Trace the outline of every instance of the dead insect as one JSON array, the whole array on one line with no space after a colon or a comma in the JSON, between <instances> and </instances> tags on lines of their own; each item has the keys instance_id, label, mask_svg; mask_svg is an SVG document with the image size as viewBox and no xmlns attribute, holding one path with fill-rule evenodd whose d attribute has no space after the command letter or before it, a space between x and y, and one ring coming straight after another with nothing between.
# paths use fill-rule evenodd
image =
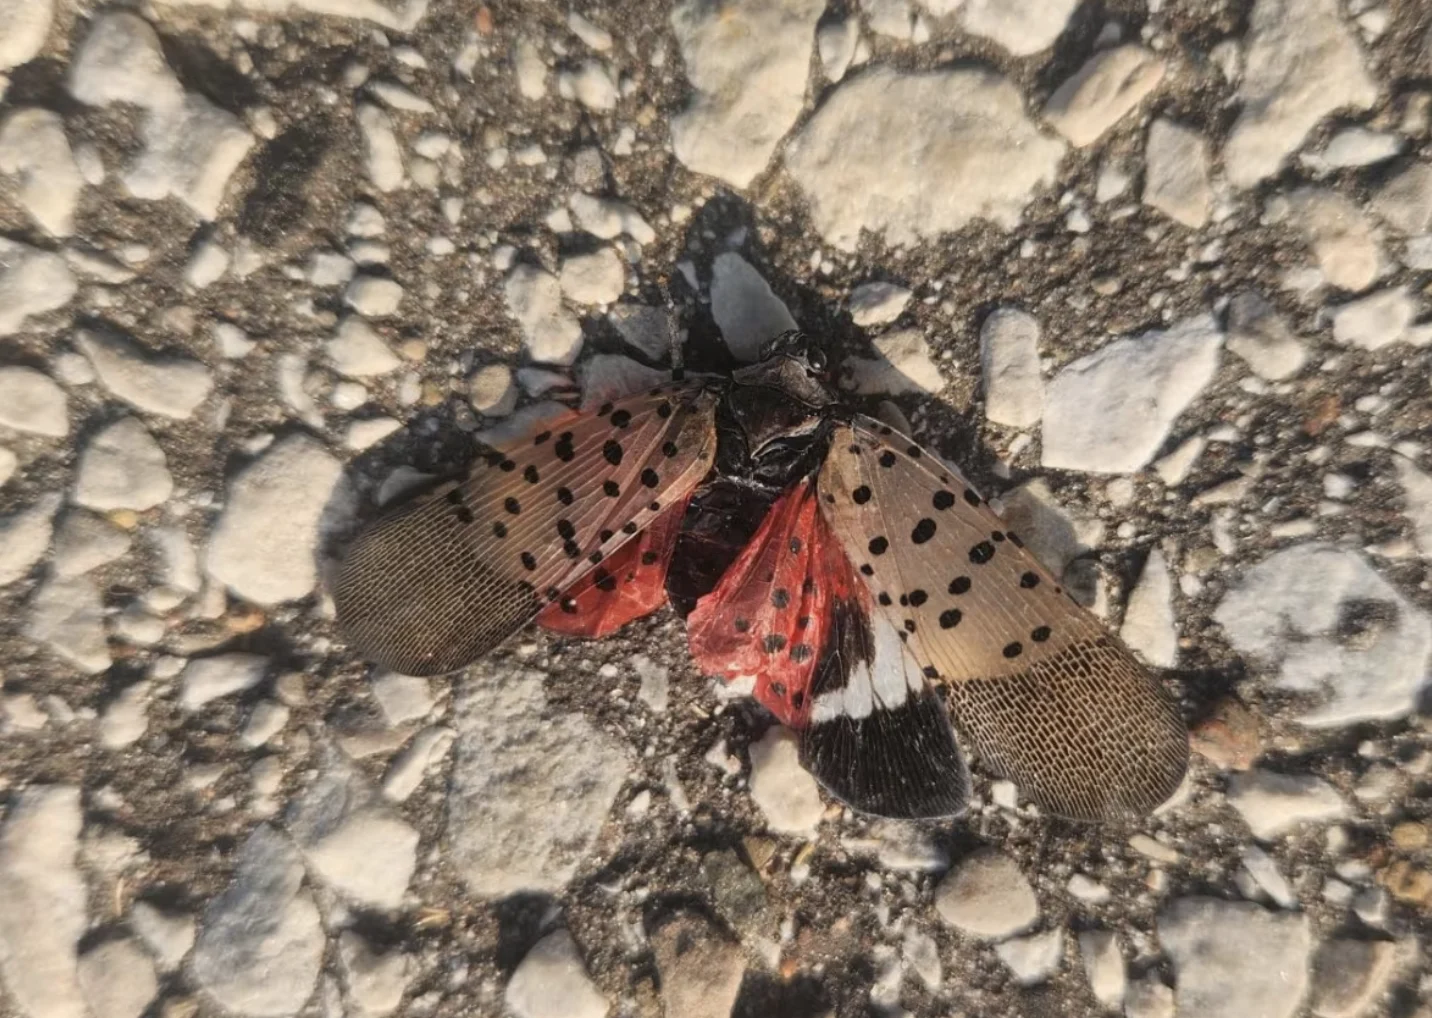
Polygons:
<instances>
[{"instance_id":1,"label":"dead insect","mask_svg":"<svg viewBox=\"0 0 1432 1018\"><path fill-rule=\"evenodd\" d=\"M574 413L488 451L466 478L401 507L362 532L347 551L334 592L340 627L365 656L403 673L430 674L460 669L532 622L562 633L600 637L670 601L687 620L690 651L703 672L753 682L755 698L801 736L801 761L830 793L858 810L894 818L958 814L969 799L969 778L951 720L992 771L1014 780L1029 798L1056 815L1091 821L1147 812L1173 794L1187 767L1188 735L1175 705L1119 640L1071 598L955 469L892 428L843 407L824 386L824 355L798 332L768 342L760 362L721 378L680 379L587 413Z\"/></svg>"}]
</instances>

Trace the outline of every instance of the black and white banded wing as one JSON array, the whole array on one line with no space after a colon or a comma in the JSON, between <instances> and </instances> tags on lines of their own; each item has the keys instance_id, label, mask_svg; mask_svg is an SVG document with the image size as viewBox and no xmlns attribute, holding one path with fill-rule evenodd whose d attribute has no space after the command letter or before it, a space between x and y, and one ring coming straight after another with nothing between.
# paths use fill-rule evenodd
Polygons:
<instances>
[{"instance_id":1,"label":"black and white banded wing","mask_svg":"<svg viewBox=\"0 0 1432 1018\"><path fill-rule=\"evenodd\" d=\"M875 602L874 611L888 620L931 681L945 689L957 728L968 737L991 769L1011 779L1039 806L1064 817L1094 820L1148 812L1173 794L1187 769L1187 732L1174 703L1115 636L1071 598L957 472L903 436L870 418L859 419L838 427L819 477L820 506Z\"/></svg>"},{"instance_id":2,"label":"black and white banded wing","mask_svg":"<svg viewBox=\"0 0 1432 1018\"><path fill-rule=\"evenodd\" d=\"M969 773L957 745L943 700L924 678L917 663L883 614L871 614L855 600L839 599L834 602L828 641L812 682L812 711L801 733L800 757L803 764L832 795L860 811L901 820L954 816L966 808L970 789Z\"/></svg>"},{"instance_id":3,"label":"black and white banded wing","mask_svg":"<svg viewBox=\"0 0 1432 1018\"><path fill-rule=\"evenodd\" d=\"M659 516L663 508L687 497L709 472L717 448L714 421L718 394L693 383L678 383L604 405L596 412L571 414L502 444L477 461L466 479L446 485L376 521L347 548L333 593L340 628L365 656L404 674L435 674L460 668L500 644Z\"/></svg>"}]
</instances>

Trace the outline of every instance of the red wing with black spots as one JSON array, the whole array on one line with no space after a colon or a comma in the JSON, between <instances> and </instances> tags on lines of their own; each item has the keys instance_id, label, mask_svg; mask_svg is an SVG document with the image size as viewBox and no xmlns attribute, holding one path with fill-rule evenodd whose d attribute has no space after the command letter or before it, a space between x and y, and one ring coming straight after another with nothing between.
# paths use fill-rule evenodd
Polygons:
<instances>
[{"instance_id":1,"label":"red wing with black spots","mask_svg":"<svg viewBox=\"0 0 1432 1018\"><path fill-rule=\"evenodd\" d=\"M339 622L350 641L372 660L406 674L436 674L462 667L497 646L622 549L674 505L684 502L709 471L716 451L715 410L719 395L696 384L675 384L606 405L594 413L573 413L493 449L473 466L469 477L398 508L361 533L346 551L333 592ZM594 581L588 607L590 616L601 591Z\"/></svg>"}]
</instances>

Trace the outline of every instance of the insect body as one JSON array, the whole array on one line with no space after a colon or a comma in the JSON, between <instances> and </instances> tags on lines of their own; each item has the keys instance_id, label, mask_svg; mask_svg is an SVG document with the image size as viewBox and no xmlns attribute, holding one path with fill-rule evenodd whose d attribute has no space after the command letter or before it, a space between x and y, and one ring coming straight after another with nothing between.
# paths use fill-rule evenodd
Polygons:
<instances>
[{"instance_id":1,"label":"insect body","mask_svg":"<svg viewBox=\"0 0 1432 1018\"><path fill-rule=\"evenodd\" d=\"M378 520L348 548L334 591L340 627L365 655L400 672L428 674L460 669L531 622L572 635L603 636L669 601L686 618L693 659L709 675L754 682L754 697L801 736L801 761L832 794L860 810L897 818L958 814L969 797L969 778L954 730L974 744L987 767L1015 781L1032 800L1056 815L1093 820L1147 812L1174 792L1187 766L1187 735L1175 706L1124 646L1070 597L955 469L889 427L840 406L821 382L822 357L796 332L772 340L761 362L721 379L679 381L553 422L487 452L468 475Z\"/></svg>"}]
</instances>

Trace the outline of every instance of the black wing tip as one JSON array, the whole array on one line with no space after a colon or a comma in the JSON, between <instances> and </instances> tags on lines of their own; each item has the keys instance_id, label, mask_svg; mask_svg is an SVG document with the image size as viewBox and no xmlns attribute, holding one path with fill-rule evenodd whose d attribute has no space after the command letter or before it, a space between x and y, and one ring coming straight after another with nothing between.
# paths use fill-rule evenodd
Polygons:
<instances>
[{"instance_id":1,"label":"black wing tip","mask_svg":"<svg viewBox=\"0 0 1432 1018\"><path fill-rule=\"evenodd\" d=\"M861 719L845 715L810 724L802 731L800 761L828 793L856 811L890 819L927 820L957 817L968 808L971 790L969 772L955 742L945 708L938 698L929 692L912 696L896 708L875 710Z\"/></svg>"}]
</instances>

